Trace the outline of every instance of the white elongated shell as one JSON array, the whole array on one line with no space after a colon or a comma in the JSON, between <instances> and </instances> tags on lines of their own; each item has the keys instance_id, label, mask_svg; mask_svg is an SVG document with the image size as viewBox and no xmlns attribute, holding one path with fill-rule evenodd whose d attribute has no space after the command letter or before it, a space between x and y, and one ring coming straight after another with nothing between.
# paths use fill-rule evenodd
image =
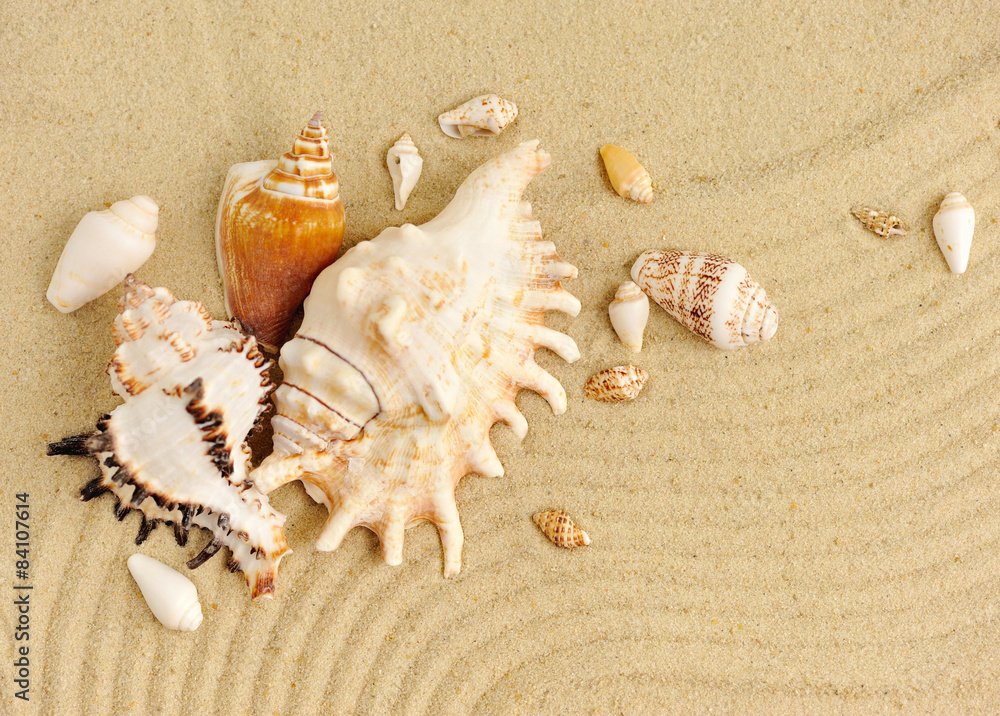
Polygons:
<instances>
[{"instance_id":1,"label":"white elongated shell","mask_svg":"<svg viewBox=\"0 0 1000 716\"><path fill-rule=\"evenodd\" d=\"M264 408L263 402L271 388L267 370L269 364L257 349L255 340L242 334L233 323L213 321L199 302L177 301L167 288L154 289L129 275L113 333L118 347L108 367L113 389L125 402L100 419L95 433L72 436L49 446L49 454L90 455L98 459L101 473L83 488L81 498L86 501L110 491L118 500L116 515L122 520L131 509L142 513L142 523L136 543L141 544L160 521L173 525L176 542L185 546L192 525L212 532L212 539L187 566L194 569L225 546L231 551L230 569L243 571L254 597L272 595L278 562L288 550L282 528L285 517L271 508L266 497L246 479L251 455L245 439Z\"/></svg>"},{"instance_id":2,"label":"white elongated shell","mask_svg":"<svg viewBox=\"0 0 1000 716\"><path fill-rule=\"evenodd\" d=\"M960 274L967 270L975 223L975 211L964 196L957 192L947 194L933 220L932 224L935 237L952 273Z\"/></svg>"},{"instance_id":3,"label":"white elongated shell","mask_svg":"<svg viewBox=\"0 0 1000 716\"><path fill-rule=\"evenodd\" d=\"M635 352L641 352L644 332L648 320L649 310L649 299L633 281L626 281L619 286L614 299L609 305L609 316L613 327L623 344Z\"/></svg>"},{"instance_id":4,"label":"white elongated shell","mask_svg":"<svg viewBox=\"0 0 1000 716\"><path fill-rule=\"evenodd\" d=\"M62 313L72 312L94 299L106 293L123 280L126 275L135 271L145 263L155 248L155 232L158 221L158 206L149 196L137 196L115 203L107 210L88 212L74 230L62 252L46 294L47 299Z\"/></svg>"},{"instance_id":5,"label":"white elongated shell","mask_svg":"<svg viewBox=\"0 0 1000 716\"><path fill-rule=\"evenodd\" d=\"M640 256L631 269L632 278L655 302L696 335L722 349L732 349L771 339L777 329L778 317L763 288L751 278L744 267L726 257L673 250L668 251L648 250Z\"/></svg>"},{"instance_id":6,"label":"white elongated shell","mask_svg":"<svg viewBox=\"0 0 1000 716\"><path fill-rule=\"evenodd\" d=\"M590 378L585 385L585 394L592 399L607 402L618 402L631 400L637 397L647 381L649 376L647 372L632 365L618 366L601 371Z\"/></svg>"},{"instance_id":7,"label":"white elongated shell","mask_svg":"<svg viewBox=\"0 0 1000 716\"><path fill-rule=\"evenodd\" d=\"M386 163L393 183L396 209L402 210L421 173L423 160L408 133L404 133L388 151L386 159Z\"/></svg>"},{"instance_id":8,"label":"white elongated shell","mask_svg":"<svg viewBox=\"0 0 1000 716\"><path fill-rule=\"evenodd\" d=\"M186 577L175 570L154 559L141 554L133 554L127 561L128 568L154 616L168 629L187 632L196 630L203 620L203 614L195 585Z\"/></svg>"},{"instance_id":9,"label":"white elongated shell","mask_svg":"<svg viewBox=\"0 0 1000 716\"><path fill-rule=\"evenodd\" d=\"M522 438L528 426L513 400L522 387L541 393L557 414L567 410L566 394L559 382L534 362L535 349L545 346L570 362L580 357L573 339L543 325L544 312L555 309L576 316L581 303L559 285L561 279L576 276L576 268L561 260L520 197L531 179L547 166L550 158L533 141L493 159L471 173L444 211L426 224L387 228L373 240L360 242L319 276L305 304L305 316L296 337L282 347L280 363L286 379L275 394L274 451L250 477L265 492L298 478L312 485L311 493L330 508L330 516L316 543L320 550L335 550L352 527L365 526L378 534L386 563L401 563L404 528L426 519L437 525L444 551L446 577L460 571L463 535L453 491L465 474L500 476L504 469L490 443L489 430L496 421L505 421Z\"/></svg>"},{"instance_id":10,"label":"white elongated shell","mask_svg":"<svg viewBox=\"0 0 1000 716\"><path fill-rule=\"evenodd\" d=\"M515 104L494 94L489 94L473 98L452 110L441 114L438 118L441 129L450 137L462 139L468 136L496 136L517 117L518 110Z\"/></svg>"}]
</instances>

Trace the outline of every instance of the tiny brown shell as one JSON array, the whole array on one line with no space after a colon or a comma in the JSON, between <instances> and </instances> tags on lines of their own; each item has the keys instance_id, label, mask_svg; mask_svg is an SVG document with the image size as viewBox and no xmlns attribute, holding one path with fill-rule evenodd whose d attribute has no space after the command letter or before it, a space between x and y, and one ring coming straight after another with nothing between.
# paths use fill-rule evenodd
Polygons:
<instances>
[{"instance_id":1,"label":"tiny brown shell","mask_svg":"<svg viewBox=\"0 0 1000 716\"><path fill-rule=\"evenodd\" d=\"M532 518L535 523L550 540L557 546L569 549L590 544L590 539L586 532L577 527L567 512L563 510L552 510L536 513Z\"/></svg>"},{"instance_id":2,"label":"tiny brown shell","mask_svg":"<svg viewBox=\"0 0 1000 716\"><path fill-rule=\"evenodd\" d=\"M635 399L648 379L648 373L643 370L632 365L627 366L618 366L601 371L590 378L585 385L585 393L588 397L605 402L615 402Z\"/></svg>"},{"instance_id":3,"label":"tiny brown shell","mask_svg":"<svg viewBox=\"0 0 1000 716\"><path fill-rule=\"evenodd\" d=\"M852 215L860 221L864 226L877 235L884 238L895 235L905 235L907 229L899 218L881 211L864 207L855 207L851 209Z\"/></svg>"}]
</instances>

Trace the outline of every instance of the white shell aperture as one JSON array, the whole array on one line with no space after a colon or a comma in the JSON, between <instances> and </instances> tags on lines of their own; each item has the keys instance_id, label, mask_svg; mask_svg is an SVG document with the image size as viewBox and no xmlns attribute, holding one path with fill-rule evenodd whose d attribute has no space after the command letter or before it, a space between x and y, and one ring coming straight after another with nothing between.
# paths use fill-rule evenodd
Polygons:
<instances>
[{"instance_id":1,"label":"white shell aperture","mask_svg":"<svg viewBox=\"0 0 1000 716\"><path fill-rule=\"evenodd\" d=\"M517 117L518 109L515 104L494 94L489 94L473 98L452 110L439 115L438 120L442 131L450 137L462 139L468 136L496 136Z\"/></svg>"},{"instance_id":2,"label":"white shell aperture","mask_svg":"<svg viewBox=\"0 0 1000 716\"><path fill-rule=\"evenodd\" d=\"M609 317L613 328L623 344L635 352L641 352L644 331L648 320L649 312L649 299L636 283L627 280L619 286L614 299L609 305Z\"/></svg>"},{"instance_id":3,"label":"white shell aperture","mask_svg":"<svg viewBox=\"0 0 1000 716\"><path fill-rule=\"evenodd\" d=\"M409 195L419 179L422 168L423 160L409 134L405 132L389 150L386 157L386 162L393 184L395 199L395 208L400 211L404 208Z\"/></svg>"},{"instance_id":4,"label":"white shell aperture","mask_svg":"<svg viewBox=\"0 0 1000 716\"><path fill-rule=\"evenodd\" d=\"M953 192L947 194L933 220L932 224L935 237L952 273L959 274L964 273L968 266L971 244L975 227L975 210L961 193Z\"/></svg>"},{"instance_id":5,"label":"white shell aperture","mask_svg":"<svg viewBox=\"0 0 1000 716\"><path fill-rule=\"evenodd\" d=\"M168 629L187 632L196 630L203 620L203 614L195 585L185 576L157 560L138 553L128 557L127 565L153 615Z\"/></svg>"},{"instance_id":6,"label":"white shell aperture","mask_svg":"<svg viewBox=\"0 0 1000 716\"><path fill-rule=\"evenodd\" d=\"M106 293L123 280L126 275L135 271L145 263L155 248L155 233L158 222L158 207L150 197L142 195L113 203L109 209L89 212L74 229L61 254L46 294L47 299L62 313L72 312L94 299Z\"/></svg>"},{"instance_id":7,"label":"white shell aperture","mask_svg":"<svg viewBox=\"0 0 1000 716\"><path fill-rule=\"evenodd\" d=\"M576 268L561 260L521 196L530 181L549 164L549 157L533 140L489 161L466 178L447 207L428 223L388 228L371 241L361 241L318 277L306 302L304 319L295 338L282 347L280 364L286 378L275 394L274 451L250 477L265 493L297 478L309 483L331 514L317 541L318 550L335 550L353 526L364 526L378 534L386 563L401 564L404 529L424 520L437 525L444 552L445 577L459 573L463 536L454 492L459 479L470 473L497 477L505 471L489 439L492 424L505 421L521 438L528 426L514 401L522 387L541 393L558 415L567 409L567 396L559 381L534 362L535 349L545 346L569 362L580 357L573 339L543 324L546 310L577 315L581 303L560 286L560 280L576 276Z\"/></svg>"}]
</instances>

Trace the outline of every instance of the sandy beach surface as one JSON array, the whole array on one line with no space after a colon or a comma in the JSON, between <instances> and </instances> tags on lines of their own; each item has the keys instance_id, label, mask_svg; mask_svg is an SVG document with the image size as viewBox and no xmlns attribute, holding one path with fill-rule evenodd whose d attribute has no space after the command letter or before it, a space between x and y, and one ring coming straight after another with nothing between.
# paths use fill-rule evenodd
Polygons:
<instances>
[{"instance_id":1,"label":"sandy beach surface","mask_svg":"<svg viewBox=\"0 0 1000 716\"><path fill-rule=\"evenodd\" d=\"M0 328L5 336L2 424L7 462L0 478L1 712L13 714L994 714L1000 711L1000 490L998 486L1000 343L1000 15L990 3L729 2L331 3L25 3L4 0L0 41ZM64 242L84 213L136 194L150 194L161 207L157 250L137 275L224 318L213 228L223 180L231 164L281 156L315 110L324 110L347 219L345 249L403 222L422 223L439 213L472 168L523 141L538 138L553 161L525 192L546 235L580 274L564 284L584 305L577 319L551 313L546 322L576 339L583 357L572 365L543 350L537 361L563 383L570 409L559 417L533 392L517 398L530 427L522 442L503 424L490 432L506 476L464 478L456 491L465 538L462 573L445 580L437 531L427 522L407 532L402 566L385 565L374 533L356 528L332 554L313 547L327 514L296 482L270 494L294 552L281 561L275 599L251 602L246 584L218 556L190 574L200 593L206 620L195 633L167 632L151 615L124 563L137 550L180 569L209 539L202 531L182 549L162 526L136 548L137 515L116 522L110 495L82 504L78 490L98 472L91 459L44 456L47 442L93 429L97 417L118 405L106 375L120 288L66 316L44 298ZM772 341L727 353L702 342L653 305L641 354L631 355L611 330L606 307L637 256L650 247L722 253L743 264L771 296L781 323ZM521 115L500 137L453 140L437 127L437 114L487 91L517 102ZM946 192L963 192L976 209L977 226L967 273L951 275L932 234L931 220ZM629 148L651 173L657 198L648 206L620 199L610 188L598 151L608 141ZM608 405L584 398L583 383L597 370L631 362L649 372L649 384L634 402ZM395 211L384 153L405 130L424 156L423 175L403 212ZM532 512L564 507L592 537L591 546L570 552L553 547L531 522ZM866 231L848 212L856 203L886 209L909 223L908 235L886 241ZM15 505L25 492L30 505L30 567L27 580L15 573ZM16 598L30 585L29 640L16 642ZM28 702L16 696L17 647L30 646Z\"/></svg>"}]
</instances>

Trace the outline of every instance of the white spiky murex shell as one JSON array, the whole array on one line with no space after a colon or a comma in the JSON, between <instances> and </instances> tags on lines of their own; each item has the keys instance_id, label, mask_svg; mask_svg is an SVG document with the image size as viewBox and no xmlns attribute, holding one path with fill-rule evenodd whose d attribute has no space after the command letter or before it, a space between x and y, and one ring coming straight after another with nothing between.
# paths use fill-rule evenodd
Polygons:
<instances>
[{"instance_id":1,"label":"white spiky murex shell","mask_svg":"<svg viewBox=\"0 0 1000 716\"><path fill-rule=\"evenodd\" d=\"M243 570L254 597L272 595L278 562L289 549L283 535L284 516L272 509L266 496L246 478L251 455L245 438L265 408L263 403L271 388L267 363L253 338L246 336L232 323L212 320L199 302L177 300L167 288L153 288L128 275L113 330L117 348L108 368L113 390L126 401L100 420L94 433L73 436L49 446L49 454L91 455L99 460L101 474L84 487L80 496L85 502L110 490L118 499L116 514L122 520L132 508L144 516L135 544L141 544L160 520L172 524L177 543L185 545L191 525L211 531L214 538L187 566L194 569L225 546L231 549L230 570Z\"/></svg>"},{"instance_id":2,"label":"white spiky murex shell","mask_svg":"<svg viewBox=\"0 0 1000 716\"><path fill-rule=\"evenodd\" d=\"M438 116L439 124L443 132L450 137L462 139L468 136L495 136L500 134L506 126L515 120L519 111L515 104L494 94L488 94L473 98L453 109Z\"/></svg>"},{"instance_id":3,"label":"white spiky murex shell","mask_svg":"<svg viewBox=\"0 0 1000 716\"><path fill-rule=\"evenodd\" d=\"M401 564L404 528L423 520L436 524L443 545L446 577L460 571L463 537L453 491L463 475L501 476L504 470L488 439L491 425L503 420L522 438L528 427L514 400L521 387L540 392L558 415L566 410L566 394L558 381L535 363L534 352L541 345L571 362L580 356L573 339L543 325L544 311L557 310L576 316L581 303L560 286L560 279L576 276L576 268L558 258L553 243L542 240L541 228L520 196L530 181L550 163L548 154L538 149L537 139L489 161L469 175L447 207L427 224L388 228L371 241L362 241L319 276L305 305L305 317L296 337L282 348L280 363L286 379L275 394L274 451L250 477L265 492L301 478L313 496L327 505L331 514L316 543L319 550L335 550L350 529L363 525L378 534L386 563Z\"/></svg>"}]
</instances>

